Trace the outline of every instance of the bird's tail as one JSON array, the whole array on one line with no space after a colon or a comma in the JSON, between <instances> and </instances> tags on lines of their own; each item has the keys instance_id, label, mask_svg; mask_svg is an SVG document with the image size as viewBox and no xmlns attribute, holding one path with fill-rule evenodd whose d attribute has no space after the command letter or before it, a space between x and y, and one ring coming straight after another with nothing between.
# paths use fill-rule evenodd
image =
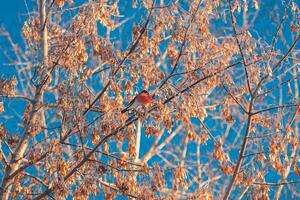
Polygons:
<instances>
[{"instance_id":1,"label":"bird's tail","mask_svg":"<svg viewBox=\"0 0 300 200\"><path fill-rule=\"evenodd\" d=\"M128 108L126 108L122 110L121 113L123 113L127 112Z\"/></svg>"}]
</instances>

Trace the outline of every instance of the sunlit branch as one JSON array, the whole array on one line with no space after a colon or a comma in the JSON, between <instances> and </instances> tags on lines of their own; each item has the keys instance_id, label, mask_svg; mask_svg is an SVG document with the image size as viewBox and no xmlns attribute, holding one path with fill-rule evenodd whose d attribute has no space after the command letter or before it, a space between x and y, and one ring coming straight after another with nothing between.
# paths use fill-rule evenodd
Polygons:
<instances>
[{"instance_id":1,"label":"sunlit branch","mask_svg":"<svg viewBox=\"0 0 300 200\"><path fill-rule=\"evenodd\" d=\"M202 121L200 121L200 123L204 128L208 134L215 144L219 144L219 143L214 137L211 133L210 131Z\"/></svg>"},{"instance_id":2,"label":"sunlit branch","mask_svg":"<svg viewBox=\"0 0 300 200\"><path fill-rule=\"evenodd\" d=\"M199 139L198 138L197 143L196 154L197 162L196 162L198 167L197 168L197 180L201 180L201 170L202 172L201 167L201 158L200 160L201 152L201 147L200 149L201 144L201 140ZM200 132L199 135L200 137Z\"/></svg>"},{"instance_id":3,"label":"sunlit branch","mask_svg":"<svg viewBox=\"0 0 300 200\"><path fill-rule=\"evenodd\" d=\"M105 67L101 69L97 70L99 69L97 67L94 71L93 69L93 75L95 75L102 72L107 70L112 68L111 67L110 65L109 67ZM99 66L99 68L100 68L100 67Z\"/></svg>"},{"instance_id":4,"label":"sunlit branch","mask_svg":"<svg viewBox=\"0 0 300 200\"><path fill-rule=\"evenodd\" d=\"M52 130L61 129L61 126L49 127L42 127L44 126L40 127L44 130Z\"/></svg>"},{"instance_id":5,"label":"sunlit branch","mask_svg":"<svg viewBox=\"0 0 300 200\"><path fill-rule=\"evenodd\" d=\"M197 67L197 68L190 70L180 72L176 73L173 73L170 77L170 78L176 76L183 75L196 72L197 71L201 70L201 67ZM210 61L208 63L207 61L204 65L203 63L203 66L206 66L210 64L212 62ZM237 65L243 63L241 62L236 62L238 63L234 63Z\"/></svg>"},{"instance_id":6,"label":"sunlit branch","mask_svg":"<svg viewBox=\"0 0 300 200\"><path fill-rule=\"evenodd\" d=\"M138 119L137 122L136 128L135 147L135 152L136 150L135 154L136 153L134 161L137 162L139 162L140 158L140 147L141 141L142 127L142 123L141 119Z\"/></svg>"},{"instance_id":7,"label":"sunlit branch","mask_svg":"<svg viewBox=\"0 0 300 200\"><path fill-rule=\"evenodd\" d=\"M187 133L185 136L185 138L183 144L183 148L181 153L180 164L179 162L180 167L183 167L185 163L185 160L187 152L187 148L189 140L188 135Z\"/></svg>"},{"instance_id":8,"label":"sunlit branch","mask_svg":"<svg viewBox=\"0 0 300 200\"><path fill-rule=\"evenodd\" d=\"M47 21L46 4L46 0L41 0L39 1L40 7L40 23L41 28L40 33L41 37L40 41L43 63L43 68L47 68L48 66L48 36ZM50 10L52 6L53 6L54 2L53 0Z\"/></svg>"},{"instance_id":9,"label":"sunlit branch","mask_svg":"<svg viewBox=\"0 0 300 200\"><path fill-rule=\"evenodd\" d=\"M30 63L22 62L14 62L12 63L6 63L0 64L0 66L15 66L13 67L20 66L28 66L29 64Z\"/></svg>"},{"instance_id":10,"label":"sunlit branch","mask_svg":"<svg viewBox=\"0 0 300 200\"><path fill-rule=\"evenodd\" d=\"M176 130L172 132L173 133L169 135L164 141L160 143L161 144L157 146L157 150L159 151L163 149L168 143L170 143L171 140L182 130L182 126L181 125L177 127Z\"/></svg>"},{"instance_id":11,"label":"sunlit branch","mask_svg":"<svg viewBox=\"0 0 300 200\"><path fill-rule=\"evenodd\" d=\"M174 168L177 166L175 165L169 161L162 155L160 154L162 153L160 153L155 154L159 157L160 157L161 160L165 163L166 163L166 165L170 168Z\"/></svg>"},{"instance_id":12,"label":"sunlit branch","mask_svg":"<svg viewBox=\"0 0 300 200\"><path fill-rule=\"evenodd\" d=\"M154 6L153 9L162 9L170 7L173 3L173 0L171 0L168 4L161 6Z\"/></svg>"},{"instance_id":13,"label":"sunlit branch","mask_svg":"<svg viewBox=\"0 0 300 200\"><path fill-rule=\"evenodd\" d=\"M12 179L21 172L22 172L28 168L29 167L44 159L48 154L48 152L46 152L37 159L33 160L35 161L30 161L26 163L22 166L20 167L11 174L11 175L7 178Z\"/></svg>"},{"instance_id":14,"label":"sunlit branch","mask_svg":"<svg viewBox=\"0 0 300 200\"><path fill-rule=\"evenodd\" d=\"M165 130L164 128L163 128L156 137L155 141L152 144L150 148L147 152L143 157L141 160L142 163L145 163L146 162L153 157L156 152L156 149L161 138L162 137Z\"/></svg>"},{"instance_id":15,"label":"sunlit branch","mask_svg":"<svg viewBox=\"0 0 300 200\"><path fill-rule=\"evenodd\" d=\"M221 175L217 175L219 176L216 176L207 180L202 182L200 186L200 188L205 187L214 182L224 177Z\"/></svg>"},{"instance_id":16,"label":"sunlit branch","mask_svg":"<svg viewBox=\"0 0 300 200\"><path fill-rule=\"evenodd\" d=\"M5 164L6 166L8 163L8 161L5 154L4 153L2 149L2 145L0 140L0 156L2 157Z\"/></svg>"},{"instance_id":17,"label":"sunlit branch","mask_svg":"<svg viewBox=\"0 0 300 200\"><path fill-rule=\"evenodd\" d=\"M13 154L13 151L7 142L8 141L3 141L3 142L7 147L8 151L9 149L10 154Z\"/></svg>"},{"instance_id":18,"label":"sunlit branch","mask_svg":"<svg viewBox=\"0 0 300 200\"><path fill-rule=\"evenodd\" d=\"M280 73L278 76L274 76L270 77L272 81L273 80L281 80L283 77L284 76L288 74L288 73L292 73L289 71L291 71L296 68L296 69L298 68L298 64L297 63L290 66L288 64L286 69L285 67ZM288 55L286 59L290 59L290 55L289 57ZM297 75L294 75L295 78ZM293 60L292 58L291 60Z\"/></svg>"},{"instance_id":19,"label":"sunlit branch","mask_svg":"<svg viewBox=\"0 0 300 200\"><path fill-rule=\"evenodd\" d=\"M59 10L52 11L54 12L52 13L61 14L68 12L66 11L71 11L83 9L87 7L91 7L97 5L99 5L100 7L101 2L90 2L88 3L87 3L77 6L67 8ZM93 4L90 4L91 3Z\"/></svg>"},{"instance_id":20,"label":"sunlit branch","mask_svg":"<svg viewBox=\"0 0 300 200\"><path fill-rule=\"evenodd\" d=\"M245 188L241 193L238 199L236 200L240 200L244 199L245 194L246 194L250 187L245 187Z\"/></svg>"}]
</instances>

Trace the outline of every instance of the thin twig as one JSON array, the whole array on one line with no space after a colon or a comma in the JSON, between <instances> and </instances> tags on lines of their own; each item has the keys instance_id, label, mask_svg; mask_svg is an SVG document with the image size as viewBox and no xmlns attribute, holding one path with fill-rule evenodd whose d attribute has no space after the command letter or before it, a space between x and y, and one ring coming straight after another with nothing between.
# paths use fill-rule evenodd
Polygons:
<instances>
[{"instance_id":1,"label":"thin twig","mask_svg":"<svg viewBox=\"0 0 300 200\"><path fill-rule=\"evenodd\" d=\"M272 47L271 50L273 53L274 49L276 40L279 34L280 30L281 29L284 22L287 17L287 13L290 8L290 4L292 1L293 0L289 0L289 1L285 7L284 13L280 22L278 26L275 34L272 41L271 46Z\"/></svg>"},{"instance_id":2,"label":"thin twig","mask_svg":"<svg viewBox=\"0 0 300 200\"><path fill-rule=\"evenodd\" d=\"M180 50L176 59L176 61L173 68L172 69L172 70L165 80L163 81L159 87L160 90L171 77L175 71L179 63L180 58L182 55L183 51L186 41L189 29L190 29L190 25L191 26L198 11L202 2L202 0L199 0L198 4L193 14L192 15L191 20L186 29L184 34L183 41L181 45Z\"/></svg>"},{"instance_id":3,"label":"thin twig","mask_svg":"<svg viewBox=\"0 0 300 200\"><path fill-rule=\"evenodd\" d=\"M294 80L296 80L300 78L300 75L296 75L298 76L293 76L293 77L287 80L280 83L276 86L270 89L265 92L261 93L257 95L257 98L263 96L267 95L267 94L272 92L276 89L279 89L280 88L284 85L289 83Z\"/></svg>"},{"instance_id":4,"label":"thin twig","mask_svg":"<svg viewBox=\"0 0 300 200\"><path fill-rule=\"evenodd\" d=\"M34 179L45 187L48 188L48 186L44 181L37 177L29 173L25 172L23 172L24 175Z\"/></svg>"},{"instance_id":5,"label":"thin twig","mask_svg":"<svg viewBox=\"0 0 300 200\"><path fill-rule=\"evenodd\" d=\"M110 164L108 164L102 161L99 161L94 159L90 159L87 161L94 162L101 164L101 165L105 165L120 172L142 172L145 170L141 169L143 170L139 169L121 169Z\"/></svg>"},{"instance_id":6,"label":"thin twig","mask_svg":"<svg viewBox=\"0 0 300 200\"><path fill-rule=\"evenodd\" d=\"M129 160L125 160L111 154L109 154L98 150L94 152L99 153L100 153L106 156L113 158L122 162L123 162L136 166L143 167L143 165L133 162ZM75 147L81 148L81 146L79 145L69 143L65 142L63 143L62 144ZM84 148L88 150L92 150L92 148L84 146Z\"/></svg>"},{"instance_id":7,"label":"thin twig","mask_svg":"<svg viewBox=\"0 0 300 200\"><path fill-rule=\"evenodd\" d=\"M296 181L284 182L275 183L265 182L253 182L253 184L257 185L261 185L276 186L286 185L295 184L300 184L300 180Z\"/></svg>"},{"instance_id":8,"label":"thin twig","mask_svg":"<svg viewBox=\"0 0 300 200\"><path fill-rule=\"evenodd\" d=\"M281 105L275 106L265 109L260 110L252 113L252 115L260 114L261 113L270 111L275 109L279 109L293 107L297 107L300 105L298 104L288 104L284 105Z\"/></svg>"},{"instance_id":9,"label":"thin twig","mask_svg":"<svg viewBox=\"0 0 300 200\"><path fill-rule=\"evenodd\" d=\"M249 77L248 72L246 66L247 65L246 62L245 57L238 38L237 37L237 33L235 25L234 14L232 10L231 1L232 0L229 0L229 8L231 20L232 27L234 32L234 36L240 52L242 58L244 71L245 73L247 84L248 90L251 96L252 96L252 92L251 90Z\"/></svg>"},{"instance_id":10,"label":"thin twig","mask_svg":"<svg viewBox=\"0 0 300 200\"><path fill-rule=\"evenodd\" d=\"M231 93L225 86L224 84L223 86L224 90L229 94L232 99L236 102L245 113L247 113L249 112L245 110L245 109L239 102Z\"/></svg>"},{"instance_id":11,"label":"thin twig","mask_svg":"<svg viewBox=\"0 0 300 200\"><path fill-rule=\"evenodd\" d=\"M244 155L243 154L243 158L245 158L258 155L260 154L264 154L268 152L262 151L261 152L257 152Z\"/></svg>"},{"instance_id":12,"label":"thin twig","mask_svg":"<svg viewBox=\"0 0 300 200\"><path fill-rule=\"evenodd\" d=\"M13 98L17 99L21 99L27 101L29 101L31 103L34 101L29 98L22 95L0 95L0 98L4 98L15 99Z\"/></svg>"}]
</instances>

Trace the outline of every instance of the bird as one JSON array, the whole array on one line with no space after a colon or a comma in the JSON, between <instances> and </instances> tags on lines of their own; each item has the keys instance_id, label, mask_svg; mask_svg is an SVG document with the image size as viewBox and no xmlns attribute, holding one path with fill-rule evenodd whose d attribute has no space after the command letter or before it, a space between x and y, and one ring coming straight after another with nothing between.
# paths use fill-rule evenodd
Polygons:
<instances>
[{"instance_id":1,"label":"bird","mask_svg":"<svg viewBox=\"0 0 300 200\"><path fill-rule=\"evenodd\" d=\"M145 106L151 103L152 99L149 93L145 90L144 90L141 92L131 101L129 103L126 107L126 108L121 111L121 113L124 113L130 110L133 110L140 106Z\"/></svg>"}]
</instances>

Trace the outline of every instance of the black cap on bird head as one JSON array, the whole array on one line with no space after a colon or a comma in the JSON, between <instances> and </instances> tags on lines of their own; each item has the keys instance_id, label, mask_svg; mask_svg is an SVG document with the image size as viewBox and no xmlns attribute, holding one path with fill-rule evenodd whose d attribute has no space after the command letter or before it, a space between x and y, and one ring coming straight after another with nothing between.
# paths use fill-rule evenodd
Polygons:
<instances>
[{"instance_id":1,"label":"black cap on bird head","mask_svg":"<svg viewBox=\"0 0 300 200\"><path fill-rule=\"evenodd\" d=\"M144 90L140 93L144 93L149 94L148 91Z\"/></svg>"}]
</instances>

